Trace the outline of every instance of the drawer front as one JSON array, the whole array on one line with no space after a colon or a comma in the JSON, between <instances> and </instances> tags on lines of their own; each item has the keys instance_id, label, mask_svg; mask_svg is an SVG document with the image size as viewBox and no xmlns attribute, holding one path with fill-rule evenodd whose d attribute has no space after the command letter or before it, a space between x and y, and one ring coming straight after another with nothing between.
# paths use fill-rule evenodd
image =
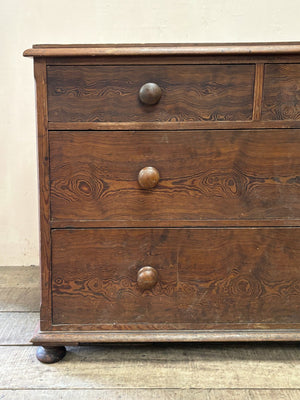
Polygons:
<instances>
[{"instance_id":1,"label":"drawer front","mask_svg":"<svg viewBox=\"0 0 300 400\"><path fill-rule=\"evenodd\" d=\"M47 72L48 86L48 101L49 121L54 122L137 122L219 120L248 120L252 118L252 112L255 70L255 65L176 65L172 66L164 65L140 65L138 66L48 66ZM139 98L140 87L149 82L157 84L161 90L161 97L158 103L154 105L143 104Z\"/></svg>"},{"instance_id":2,"label":"drawer front","mask_svg":"<svg viewBox=\"0 0 300 400\"><path fill-rule=\"evenodd\" d=\"M81 325L80 329L204 329L214 325L247 328L255 326L264 328L283 327L300 323L300 228L238 228L214 229L109 229L52 230L52 269L53 325ZM155 273L142 276L140 270L146 266L152 267Z\"/></svg>"},{"instance_id":3,"label":"drawer front","mask_svg":"<svg viewBox=\"0 0 300 400\"><path fill-rule=\"evenodd\" d=\"M172 221L245 220L244 221L300 218L300 182L299 178L300 162L300 130L231 131L160 132L50 132L51 221L74 220L119 221ZM138 182L139 171L146 167L154 167L159 171L160 177L157 186L148 190L142 189Z\"/></svg>"},{"instance_id":4,"label":"drawer front","mask_svg":"<svg viewBox=\"0 0 300 400\"><path fill-rule=\"evenodd\" d=\"M263 100L262 115L262 120L300 120L300 64L266 64L265 67L264 94Z\"/></svg>"}]
</instances>

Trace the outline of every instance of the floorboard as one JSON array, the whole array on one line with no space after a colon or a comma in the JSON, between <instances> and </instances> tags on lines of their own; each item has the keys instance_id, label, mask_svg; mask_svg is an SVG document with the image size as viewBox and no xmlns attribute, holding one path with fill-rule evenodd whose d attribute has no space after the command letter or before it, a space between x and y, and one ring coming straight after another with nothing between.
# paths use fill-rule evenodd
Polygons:
<instances>
[{"instance_id":1,"label":"floorboard","mask_svg":"<svg viewBox=\"0 0 300 400\"><path fill-rule=\"evenodd\" d=\"M35 348L27 346L0 346L0 364L6 372L1 380L0 389L45 389L49 388L58 389L153 388L161 389L165 388L230 389L288 389L295 388L300 389L300 352L296 345L271 344L267 345L254 345L250 346L246 344L232 345L223 344L215 345L170 345L85 346L69 348L67 355L61 362L51 365L42 365L35 360Z\"/></svg>"},{"instance_id":2,"label":"floorboard","mask_svg":"<svg viewBox=\"0 0 300 400\"><path fill-rule=\"evenodd\" d=\"M39 318L39 313L25 312L18 312L10 313L0 312L0 345L30 345L30 339L32 338L34 330L38 322Z\"/></svg>"},{"instance_id":3,"label":"floorboard","mask_svg":"<svg viewBox=\"0 0 300 400\"><path fill-rule=\"evenodd\" d=\"M0 266L0 277L1 275L0 284L0 289L3 288L13 287L14 288L39 288L40 280L40 271L39 267L35 266L9 267Z\"/></svg>"},{"instance_id":4,"label":"floorboard","mask_svg":"<svg viewBox=\"0 0 300 400\"><path fill-rule=\"evenodd\" d=\"M39 311L40 292L40 288L32 288L18 287L14 288L10 287L8 288L0 288L0 312L35 312Z\"/></svg>"},{"instance_id":5,"label":"floorboard","mask_svg":"<svg viewBox=\"0 0 300 400\"><path fill-rule=\"evenodd\" d=\"M0 391L0 399L11 400L72 400L76 399L85 400L300 400L300 390L209 390L187 389L128 389L120 390L116 389L100 390L51 390L14 390Z\"/></svg>"},{"instance_id":6,"label":"floorboard","mask_svg":"<svg viewBox=\"0 0 300 400\"><path fill-rule=\"evenodd\" d=\"M0 312L34 312L39 311L40 295L40 272L38 267L34 266L30 266L28 267L0 267Z\"/></svg>"}]
</instances>

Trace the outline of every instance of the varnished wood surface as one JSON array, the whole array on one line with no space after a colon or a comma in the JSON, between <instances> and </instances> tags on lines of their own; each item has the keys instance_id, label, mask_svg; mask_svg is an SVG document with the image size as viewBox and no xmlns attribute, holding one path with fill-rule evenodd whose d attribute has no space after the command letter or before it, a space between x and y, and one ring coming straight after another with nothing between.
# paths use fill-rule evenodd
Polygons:
<instances>
[{"instance_id":1,"label":"varnished wood surface","mask_svg":"<svg viewBox=\"0 0 300 400\"><path fill-rule=\"evenodd\" d=\"M123 56L119 57L113 56L108 56L104 57L100 56L88 57L89 56L81 57L72 56L66 57L46 57L47 65L144 65L146 61L148 65L168 65L172 64L181 65L191 65L195 64L200 65L234 64L279 63L290 63L294 64L300 61L300 53L298 54L281 54L251 55L230 55L226 54L214 55L197 55L163 56L165 57L157 56L146 57L132 56Z\"/></svg>"},{"instance_id":2,"label":"varnished wood surface","mask_svg":"<svg viewBox=\"0 0 300 400\"><path fill-rule=\"evenodd\" d=\"M155 83L148 82L143 85L140 89L139 94L139 98L142 103L148 105L154 105L158 103L161 97L162 92L160 86Z\"/></svg>"},{"instance_id":3,"label":"varnished wood surface","mask_svg":"<svg viewBox=\"0 0 300 400\"><path fill-rule=\"evenodd\" d=\"M279 64L275 65L269 64L265 64L265 72L264 93L262 115L262 120L300 120L300 63L298 64Z\"/></svg>"},{"instance_id":4,"label":"varnished wood surface","mask_svg":"<svg viewBox=\"0 0 300 400\"><path fill-rule=\"evenodd\" d=\"M264 74L264 64L259 62L256 66L255 85L254 90L253 111L253 121L259 121L261 118L262 98L263 94Z\"/></svg>"},{"instance_id":5,"label":"varnished wood surface","mask_svg":"<svg viewBox=\"0 0 300 400\"><path fill-rule=\"evenodd\" d=\"M250 330L252 324L261 324L262 328L271 328L274 323L284 329L286 324L300 323L300 304L299 297L300 275L298 264L300 252L300 229L292 228L269 228L243 229L140 229L56 230L52 232L53 254L52 277L53 305L53 323L77 325L88 324L105 329L205 329L206 324L232 325L232 329L238 329L238 324L245 323ZM152 266L157 270L159 278L155 287L151 290L141 292L137 284L137 273L142 266Z\"/></svg>"},{"instance_id":6,"label":"varnished wood surface","mask_svg":"<svg viewBox=\"0 0 300 400\"><path fill-rule=\"evenodd\" d=\"M192 220L194 225L208 221L224 221L251 225L258 220L264 221L281 220L283 225L294 219L300 219L300 207L299 203L300 189L298 176L300 165L300 130L280 130L250 131L141 132L50 132L51 201L52 221L67 220L80 221L84 220L105 221L126 221L131 225L141 226L142 221L161 224L177 221L182 225L187 224ZM138 174L141 169L149 165L158 169L160 174L160 180L157 186L151 190L142 190L138 184Z\"/></svg>"},{"instance_id":7,"label":"varnished wood surface","mask_svg":"<svg viewBox=\"0 0 300 400\"><path fill-rule=\"evenodd\" d=\"M211 121L183 122L48 122L49 130L59 131L60 130L64 131L71 130L120 130L124 131L131 130L192 130L206 129L204 130L239 129L294 129L292 128L300 129L300 121L284 120L256 121L251 120L247 121L214 121L212 124Z\"/></svg>"},{"instance_id":8,"label":"varnished wood surface","mask_svg":"<svg viewBox=\"0 0 300 400\"><path fill-rule=\"evenodd\" d=\"M130 330L132 340L159 340L163 323L178 333L183 340L221 340L222 332L226 331L226 340L286 340L299 338L298 281L296 262L298 229L300 219L299 196L299 111L297 107L300 53L300 43L281 44L199 45L169 45L35 46L35 65L39 135L42 248L42 304L40 340L50 343L68 337L69 343L79 343L79 336L85 341L90 329L92 342L121 338L126 329ZM50 226L62 228L55 232L63 238L71 232L68 226L97 228L74 230L81 238L77 248L69 256L69 265L51 270ZM153 256L168 264L163 277L164 287L159 281L152 290L137 295L130 273ZM137 180L138 172L147 165L157 168L161 177L157 186L142 195ZM138 99L139 88L147 82L157 83L162 89L162 97L157 105L145 106ZM66 274L71 284L63 287L67 293L59 293L54 285L58 308L52 306L50 277L59 271ZM90 251L79 267L77 256L81 244L89 245L90 231L107 233L100 245L91 241ZM101 294L103 280L95 286L90 285L93 273L96 277L107 274L106 300ZM96 264L92 257L94 249L100 254L106 239L114 244ZM145 236L144 245L126 246L135 231ZM167 239L157 246L155 233L150 239L143 232L167 231ZM57 321L77 317L80 322L56 325L51 335L51 315ZM81 301L76 303L77 315L62 298L71 298L75 292ZM173 276L169 271L171 265L177 265L176 286L172 292ZM167 226L201 226L205 229L166 229ZM5 288L5 301L8 305L14 289ZM198 275L199 264L207 277L204 285ZM68 253L63 239L58 246L61 254ZM210 260L220 266L215 270L204 264ZM206 258L203 251L220 246ZM138 266L133 263L134 254L143 263ZM189 238L177 234L182 231L191 233ZM48 130L56 130L48 143ZM51 171L51 215L49 177ZM147 293L162 290L156 297ZM232 270L230 264L236 262L240 265ZM117 286L118 297L114 299L114 290ZM217 236L215 243L211 238L215 231ZM199 323L196 312L205 321ZM107 315L102 317L105 302ZM110 232L117 232L112 240ZM142 297L142 307L137 301ZM10 304L6 310L13 310Z\"/></svg>"},{"instance_id":9,"label":"varnished wood surface","mask_svg":"<svg viewBox=\"0 0 300 400\"><path fill-rule=\"evenodd\" d=\"M182 66L172 65L166 66L141 66L48 66L47 72L48 84L48 99L49 121L54 122L116 122L195 121L252 120L253 93L255 70L255 65L188 65ZM153 82L161 87L162 95L158 105L143 105L138 96L141 87L148 82Z\"/></svg>"},{"instance_id":10,"label":"varnished wood surface","mask_svg":"<svg viewBox=\"0 0 300 400\"><path fill-rule=\"evenodd\" d=\"M47 90L46 60L42 58L34 61L34 74L36 85L37 113L38 159L39 185L39 205L40 227L40 253L41 275L41 305L40 312L42 329L48 329L51 318L51 294L50 279L51 257L50 248L51 244L50 227L50 199L49 164L50 160L49 153L48 130L48 123Z\"/></svg>"},{"instance_id":11,"label":"varnished wood surface","mask_svg":"<svg viewBox=\"0 0 300 400\"><path fill-rule=\"evenodd\" d=\"M65 346L38 346L36 353L37 360L44 364L53 364L58 362L64 358L66 354L66 350Z\"/></svg>"},{"instance_id":12,"label":"varnished wood surface","mask_svg":"<svg viewBox=\"0 0 300 400\"><path fill-rule=\"evenodd\" d=\"M138 177L138 182L141 189L152 189L157 186L158 183L160 179L159 171L155 168L150 166L142 168L139 172Z\"/></svg>"},{"instance_id":13,"label":"varnished wood surface","mask_svg":"<svg viewBox=\"0 0 300 400\"><path fill-rule=\"evenodd\" d=\"M35 45L34 48L24 51L24 56L44 57L73 56L114 56L133 56L158 55L162 56L175 55L221 55L226 54L241 55L250 54L248 55L259 54L300 54L300 42L272 42L270 43L206 43L202 44L198 43L182 44L120 44L116 45L112 44L73 45Z\"/></svg>"},{"instance_id":14,"label":"varnished wood surface","mask_svg":"<svg viewBox=\"0 0 300 400\"><path fill-rule=\"evenodd\" d=\"M126 220L74 220L63 219L59 220L55 220L51 222L51 228L58 228L116 228L120 227L135 228L151 228L162 227L167 228L186 227L184 228L193 227L293 227L300 227L300 219L263 219L243 220L239 219L235 220L217 220L178 220L146 221L134 220L130 221Z\"/></svg>"},{"instance_id":15,"label":"varnished wood surface","mask_svg":"<svg viewBox=\"0 0 300 400\"><path fill-rule=\"evenodd\" d=\"M159 277L156 269L150 266L144 266L137 272L137 276L136 280L138 288L142 291L146 290L150 290L154 288L154 287L157 283L159 279Z\"/></svg>"},{"instance_id":16,"label":"varnished wood surface","mask_svg":"<svg viewBox=\"0 0 300 400\"><path fill-rule=\"evenodd\" d=\"M162 343L207 342L257 342L261 341L266 342L286 342L299 341L300 337L300 329L286 328L288 329L279 329L275 327L267 330L262 329L257 326L257 329L248 329L245 323L245 328L230 330L223 327L219 330L215 325L215 329L203 330L143 330L135 331L129 330L118 331L114 330L104 331L81 331L67 330L63 331L62 329L67 329L67 325L61 326L56 326L54 331L42 332L37 329L35 334L31 340L34 345L55 345L59 346L63 344L67 346L77 346L82 344L103 343L153 343L157 342ZM83 329L91 329L87 326L82 326Z\"/></svg>"},{"instance_id":17,"label":"varnished wood surface","mask_svg":"<svg viewBox=\"0 0 300 400\"><path fill-rule=\"evenodd\" d=\"M299 378L299 344L200 344L167 344L128 346L120 346L68 347L68 353L65 360L53 366L40 365L35 357L35 350L27 340L33 322L32 313L3 313L0 300L0 312L2 317L0 331L0 398L10 400L21 400L60 399L67 400L77 397L81 399L98 400L118 399L127 400L155 400L159 399L174 400L251 400L255 399L264 400L298 400L300 395ZM39 285L39 267L1 267L1 278L15 291L20 285L29 291L28 296L35 296L33 288ZM141 371L132 371L135 364ZM13 305L16 298L10 298Z\"/></svg>"}]
</instances>

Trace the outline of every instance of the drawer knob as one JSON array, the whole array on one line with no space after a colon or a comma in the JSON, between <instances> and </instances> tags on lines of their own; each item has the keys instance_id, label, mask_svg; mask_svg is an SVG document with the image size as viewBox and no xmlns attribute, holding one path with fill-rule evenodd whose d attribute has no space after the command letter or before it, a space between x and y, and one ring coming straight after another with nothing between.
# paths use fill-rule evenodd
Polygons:
<instances>
[{"instance_id":1,"label":"drawer knob","mask_svg":"<svg viewBox=\"0 0 300 400\"><path fill-rule=\"evenodd\" d=\"M141 188L146 189L150 189L155 187L158 183L160 179L159 171L156 168L152 167L146 167L142 169L141 169L138 175L138 182Z\"/></svg>"},{"instance_id":2,"label":"drawer knob","mask_svg":"<svg viewBox=\"0 0 300 400\"><path fill-rule=\"evenodd\" d=\"M137 280L138 287L143 290L145 290L153 288L156 284L158 280L158 275L157 270L150 266L146 266L144 267L143 267L138 271Z\"/></svg>"},{"instance_id":3,"label":"drawer knob","mask_svg":"<svg viewBox=\"0 0 300 400\"><path fill-rule=\"evenodd\" d=\"M161 88L156 84L154 83L145 83L140 89L139 94L139 98L142 103L148 105L153 105L159 102L160 99L162 94Z\"/></svg>"}]
</instances>

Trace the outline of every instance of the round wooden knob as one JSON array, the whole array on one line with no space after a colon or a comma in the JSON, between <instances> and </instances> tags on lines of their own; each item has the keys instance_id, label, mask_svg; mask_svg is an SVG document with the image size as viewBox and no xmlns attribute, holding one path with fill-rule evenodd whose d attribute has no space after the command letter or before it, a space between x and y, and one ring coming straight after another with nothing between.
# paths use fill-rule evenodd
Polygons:
<instances>
[{"instance_id":1,"label":"round wooden knob","mask_svg":"<svg viewBox=\"0 0 300 400\"><path fill-rule=\"evenodd\" d=\"M138 287L143 290L145 290L153 288L156 284L158 280L158 274L156 270L150 266L145 266L138 271L137 280Z\"/></svg>"},{"instance_id":2,"label":"round wooden knob","mask_svg":"<svg viewBox=\"0 0 300 400\"><path fill-rule=\"evenodd\" d=\"M162 92L160 87L157 84L153 83L145 83L140 89L139 94L139 98L141 102L147 105L152 105L156 104L160 100Z\"/></svg>"},{"instance_id":3,"label":"round wooden knob","mask_svg":"<svg viewBox=\"0 0 300 400\"><path fill-rule=\"evenodd\" d=\"M141 188L146 189L150 189L155 187L158 183L160 179L159 171L156 168L152 167L146 167L142 169L141 169L138 175L138 181Z\"/></svg>"}]
</instances>

